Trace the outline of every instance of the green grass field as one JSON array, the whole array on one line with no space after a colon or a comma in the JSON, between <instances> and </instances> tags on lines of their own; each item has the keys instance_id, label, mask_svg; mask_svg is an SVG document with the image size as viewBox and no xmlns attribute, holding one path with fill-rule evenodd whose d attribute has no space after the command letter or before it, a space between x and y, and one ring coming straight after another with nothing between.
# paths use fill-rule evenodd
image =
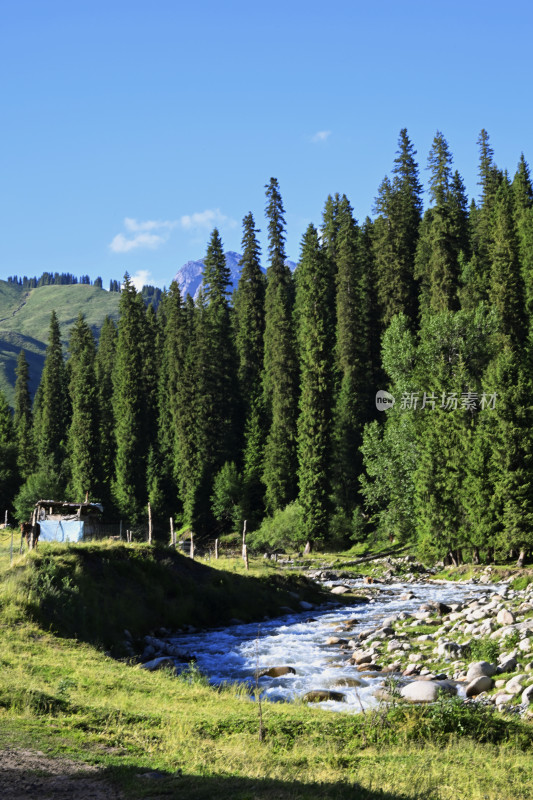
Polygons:
<instances>
[{"instance_id":1,"label":"green grass field","mask_svg":"<svg viewBox=\"0 0 533 800\"><path fill-rule=\"evenodd\" d=\"M278 603L287 590L302 595L307 589L292 576L279 575L272 566L253 561L251 576L244 576L238 560L228 560L220 570L200 563L194 579L187 583L186 560L162 548L152 556L147 546L110 544L43 547L38 554L9 557L10 532L0 531L0 747L27 747L101 766L104 776L119 787L127 798L213 798L226 799L381 798L385 800L526 800L533 796L531 761L532 726L447 702L425 710L400 706L362 715L336 714L300 704L262 704L264 738L260 742L258 704L238 684L215 689L193 668L177 678L171 670L148 673L130 660L111 657L103 644L95 644L104 623L92 621L106 617L113 628L124 611L129 579L146 603L153 603L152 619L145 618L140 627L155 621L166 607L169 625L179 617L192 623L191 607L202 613L214 602L207 599L206 587L216 594L225 613L260 613L249 608L252 595L262 594L261 604ZM184 595L158 607L156 581L182 582ZM73 580L79 579L77 609L87 606L85 622L76 637L66 629L72 624ZM186 593L190 604L170 612L171 604L181 605ZM157 780L138 776L156 771ZM119 564L130 566L121 573L114 572ZM131 611L128 625L139 611Z\"/></svg>"}]
</instances>

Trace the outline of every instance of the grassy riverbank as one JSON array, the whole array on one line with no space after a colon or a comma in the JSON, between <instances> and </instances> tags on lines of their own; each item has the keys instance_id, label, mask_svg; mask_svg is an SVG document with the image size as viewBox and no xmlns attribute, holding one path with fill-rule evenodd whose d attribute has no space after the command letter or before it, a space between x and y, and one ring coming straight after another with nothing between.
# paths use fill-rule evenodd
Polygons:
<instances>
[{"instance_id":1,"label":"grassy riverbank","mask_svg":"<svg viewBox=\"0 0 533 800\"><path fill-rule=\"evenodd\" d=\"M466 800L525 800L533 795L533 776L530 769L532 726L447 701L425 709L399 707L366 715L335 714L300 704L262 704L264 737L260 742L258 708L237 685L214 691L194 669L177 679L170 671L149 673L128 662L111 658L96 641L104 642L106 612L112 630L119 626L118 612L126 614L129 627L148 597L153 605L137 623L140 633L160 624L192 623L189 601L196 598L195 614L212 612L249 619L262 603L294 604L309 591L304 581L276 573L273 567L258 562L253 567L262 577L255 581L238 573L237 562L222 572L201 564L190 565L164 551L150 554L147 547L101 546L42 548L37 557L17 559L12 568L2 565L0 591L0 747L25 747L98 765L103 776L119 787L127 798L275 798L356 798ZM86 606L84 626L76 638L67 630L75 616L67 604L79 610ZM91 622L88 604L100 602L99 623ZM174 585L175 617L166 617L171 605L166 592ZM227 600L218 609L213 598L218 584ZM136 589L140 599L130 609Z\"/></svg>"}]
</instances>

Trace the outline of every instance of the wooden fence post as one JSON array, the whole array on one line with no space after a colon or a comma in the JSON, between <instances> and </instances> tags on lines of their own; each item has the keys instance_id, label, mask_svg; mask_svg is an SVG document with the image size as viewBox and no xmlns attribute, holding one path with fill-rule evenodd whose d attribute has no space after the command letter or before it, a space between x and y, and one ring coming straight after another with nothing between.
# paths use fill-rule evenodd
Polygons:
<instances>
[{"instance_id":1,"label":"wooden fence post","mask_svg":"<svg viewBox=\"0 0 533 800\"><path fill-rule=\"evenodd\" d=\"M190 558L193 559L194 559L194 542L193 533L191 529L190 536Z\"/></svg>"},{"instance_id":2,"label":"wooden fence post","mask_svg":"<svg viewBox=\"0 0 533 800\"><path fill-rule=\"evenodd\" d=\"M249 570L249 566L248 555L247 546L245 543L243 546L243 558L246 571L247 570Z\"/></svg>"},{"instance_id":3,"label":"wooden fence post","mask_svg":"<svg viewBox=\"0 0 533 800\"><path fill-rule=\"evenodd\" d=\"M242 541L242 555L243 559L245 557L246 539L246 532L247 522L248 521L244 520L243 528Z\"/></svg>"},{"instance_id":4,"label":"wooden fence post","mask_svg":"<svg viewBox=\"0 0 533 800\"><path fill-rule=\"evenodd\" d=\"M215 559L218 560L219 556L219 538L215 539Z\"/></svg>"},{"instance_id":5,"label":"wooden fence post","mask_svg":"<svg viewBox=\"0 0 533 800\"><path fill-rule=\"evenodd\" d=\"M32 516L32 527L30 537L30 549L32 550L34 549L35 533L36 520L37 512L35 509Z\"/></svg>"},{"instance_id":6,"label":"wooden fence post","mask_svg":"<svg viewBox=\"0 0 533 800\"><path fill-rule=\"evenodd\" d=\"M174 524L173 517L170 517L170 546L175 548L176 544L174 529Z\"/></svg>"},{"instance_id":7,"label":"wooden fence post","mask_svg":"<svg viewBox=\"0 0 533 800\"><path fill-rule=\"evenodd\" d=\"M121 518L119 528L119 540L122 541L122 526L123 522Z\"/></svg>"},{"instance_id":8,"label":"wooden fence post","mask_svg":"<svg viewBox=\"0 0 533 800\"><path fill-rule=\"evenodd\" d=\"M151 506L149 501L148 504L148 540L149 544L152 544L152 521Z\"/></svg>"}]
</instances>

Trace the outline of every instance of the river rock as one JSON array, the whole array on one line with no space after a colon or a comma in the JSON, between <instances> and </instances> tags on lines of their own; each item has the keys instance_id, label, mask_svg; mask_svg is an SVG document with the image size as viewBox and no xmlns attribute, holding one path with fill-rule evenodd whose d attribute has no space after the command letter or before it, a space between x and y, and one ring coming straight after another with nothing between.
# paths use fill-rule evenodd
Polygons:
<instances>
[{"instance_id":1,"label":"river rock","mask_svg":"<svg viewBox=\"0 0 533 800\"><path fill-rule=\"evenodd\" d=\"M299 603L300 608L305 611L309 611L313 609L315 607L313 603L310 603L302 599Z\"/></svg>"},{"instance_id":2,"label":"river rock","mask_svg":"<svg viewBox=\"0 0 533 800\"><path fill-rule=\"evenodd\" d=\"M468 622L474 621L478 621L485 618L487 616L487 612L484 608L479 608L474 610L471 614L469 614L466 618Z\"/></svg>"},{"instance_id":3,"label":"river rock","mask_svg":"<svg viewBox=\"0 0 533 800\"><path fill-rule=\"evenodd\" d=\"M351 592L352 591L350 587L343 585L339 585L331 588L331 593L335 595L343 595Z\"/></svg>"},{"instance_id":4,"label":"river rock","mask_svg":"<svg viewBox=\"0 0 533 800\"><path fill-rule=\"evenodd\" d=\"M521 651L526 652L530 650L532 646L532 641L528 638L524 638L526 639L522 639L519 643L518 646Z\"/></svg>"},{"instance_id":5,"label":"river rock","mask_svg":"<svg viewBox=\"0 0 533 800\"><path fill-rule=\"evenodd\" d=\"M341 702L345 701L346 697L344 693L328 690L313 690L306 693L302 698L304 702L319 702L330 701Z\"/></svg>"},{"instance_id":6,"label":"river rock","mask_svg":"<svg viewBox=\"0 0 533 800\"><path fill-rule=\"evenodd\" d=\"M373 653L359 652L354 654L351 659L352 662L358 665L366 665L372 662L373 657Z\"/></svg>"},{"instance_id":7,"label":"river rock","mask_svg":"<svg viewBox=\"0 0 533 800\"><path fill-rule=\"evenodd\" d=\"M502 608L498 613L496 619L497 623L501 625L506 626L514 624L515 620L514 616L511 612L504 608Z\"/></svg>"},{"instance_id":8,"label":"river rock","mask_svg":"<svg viewBox=\"0 0 533 800\"><path fill-rule=\"evenodd\" d=\"M257 678L264 677L280 677L289 674L296 674L296 670L290 666L280 666L276 667L273 667L266 669L261 670L257 672Z\"/></svg>"},{"instance_id":9,"label":"river rock","mask_svg":"<svg viewBox=\"0 0 533 800\"><path fill-rule=\"evenodd\" d=\"M403 643L396 639L392 639L394 640L389 641L387 646L387 650L389 653L394 652L399 650L403 650Z\"/></svg>"},{"instance_id":10,"label":"river rock","mask_svg":"<svg viewBox=\"0 0 533 800\"><path fill-rule=\"evenodd\" d=\"M368 686L367 682L360 678L346 677L342 677L334 682L333 686L338 687L350 687L354 688Z\"/></svg>"},{"instance_id":11,"label":"river rock","mask_svg":"<svg viewBox=\"0 0 533 800\"><path fill-rule=\"evenodd\" d=\"M508 657L498 665L497 672L499 674L512 672L516 669L517 665L516 658L512 657Z\"/></svg>"},{"instance_id":12,"label":"river rock","mask_svg":"<svg viewBox=\"0 0 533 800\"><path fill-rule=\"evenodd\" d=\"M468 668L466 679L469 682L473 681L475 678L483 676L487 677L491 677L497 673L497 665L489 663L485 661L480 661L478 662L472 662Z\"/></svg>"},{"instance_id":13,"label":"river rock","mask_svg":"<svg viewBox=\"0 0 533 800\"><path fill-rule=\"evenodd\" d=\"M521 703L525 705L530 705L533 701L533 684L524 689L521 696Z\"/></svg>"},{"instance_id":14,"label":"river rock","mask_svg":"<svg viewBox=\"0 0 533 800\"><path fill-rule=\"evenodd\" d=\"M505 691L510 694L516 695L522 692L523 688L522 684L525 680L527 676L523 674L518 675L514 676L506 683L505 687Z\"/></svg>"},{"instance_id":15,"label":"river rock","mask_svg":"<svg viewBox=\"0 0 533 800\"><path fill-rule=\"evenodd\" d=\"M334 645L348 644L348 640L347 640L343 638L335 637L328 637L325 642L325 644L329 646Z\"/></svg>"},{"instance_id":16,"label":"river rock","mask_svg":"<svg viewBox=\"0 0 533 800\"><path fill-rule=\"evenodd\" d=\"M456 690L453 685L445 682L441 682L424 680L418 680L410 683L403 687L400 691L401 696L410 703L424 703L435 702L442 691L448 694L455 694Z\"/></svg>"},{"instance_id":17,"label":"river rock","mask_svg":"<svg viewBox=\"0 0 533 800\"><path fill-rule=\"evenodd\" d=\"M161 669L165 667L174 667L174 661L169 657L159 657L140 665L141 668L147 670L151 672Z\"/></svg>"},{"instance_id":18,"label":"river rock","mask_svg":"<svg viewBox=\"0 0 533 800\"><path fill-rule=\"evenodd\" d=\"M496 696L494 700L495 705L499 708L510 703L514 699L514 695L508 694L503 693Z\"/></svg>"},{"instance_id":19,"label":"river rock","mask_svg":"<svg viewBox=\"0 0 533 800\"><path fill-rule=\"evenodd\" d=\"M484 675L480 675L469 682L466 688L466 697L472 697L489 690L493 687L493 682L492 678Z\"/></svg>"},{"instance_id":20,"label":"river rock","mask_svg":"<svg viewBox=\"0 0 533 800\"><path fill-rule=\"evenodd\" d=\"M437 654L443 656L447 658L461 658L466 650L468 645L462 645L458 643L451 641L444 641L440 640L437 649Z\"/></svg>"}]
</instances>

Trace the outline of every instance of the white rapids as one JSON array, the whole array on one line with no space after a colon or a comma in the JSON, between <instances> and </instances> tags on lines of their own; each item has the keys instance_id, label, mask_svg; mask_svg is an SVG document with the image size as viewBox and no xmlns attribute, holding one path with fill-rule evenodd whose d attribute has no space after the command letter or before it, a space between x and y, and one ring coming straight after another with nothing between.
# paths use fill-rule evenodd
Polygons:
<instances>
[{"instance_id":1,"label":"white rapids","mask_svg":"<svg viewBox=\"0 0 533 800\"><path fill-rule=\"evenodd\" d=\"M416 612L421 604L432 600L446 603L461 602L481 591L497 590L496 586L468 584L398 584L384 585L378 597L366 603L290 614L283 617L258 623L233 625L229 627L173 637L171 642L195 657L198 669L209 677L210 682L215 685L226 683L245 683L254 693L256 671L281 666L291 666L297 673L275 678L261 677L258 682L262 698L274 701L291 701L311 690L334 689L345 694L345 702L325 701L320 706L333 710L357 712L377 704L374 691L385 682L386 676L376 673L363 676L346 660L350 653L325 644L328 636L337 635L348 639L360 631L379 625L384 618L403 612ZM360 621L352 633L335 633L333 629L340 623L354 618ZM356 688L334 685L344 676L363 680L363 685ZM408 590L416 596L410 600L401 600L400 596ZM341 581L355 588L363 585L361 581Z\"/></svg>"}]
</instances>

